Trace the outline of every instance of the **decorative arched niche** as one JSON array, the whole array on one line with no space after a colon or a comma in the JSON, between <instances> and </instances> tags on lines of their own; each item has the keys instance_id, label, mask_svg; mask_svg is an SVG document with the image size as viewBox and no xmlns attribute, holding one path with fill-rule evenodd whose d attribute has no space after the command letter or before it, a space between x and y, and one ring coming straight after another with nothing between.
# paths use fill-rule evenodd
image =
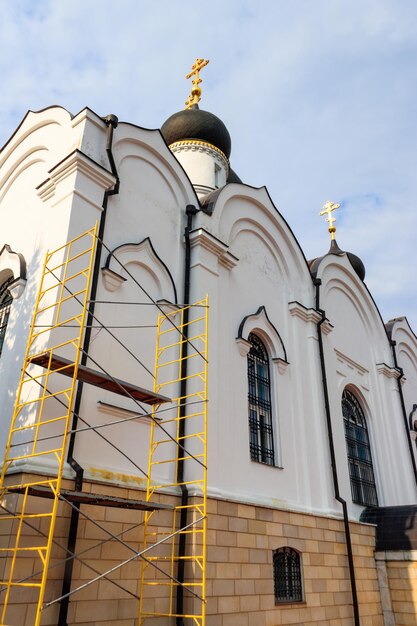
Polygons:
<instances>
[{"instance_id":1,"label":"decorative arched niche","mask_svg":"<svg viewBox=\"0 0 417 626\"><path fill-rule=\"evenodd\" d=\"M12 277L14 279L9 286L8 289L14 300L20 298L23 293L27 280L27 273L26 262L22 254L13 251L9 245L5 244L0 252L0 285Z\"/></svg>"},{"instance_id":2,"label":"decorative arched niche","mask_svg":"<svg viewBox=\"0 0 417 626\"><path fill-rule=\"evenodd\" d=\"M261 305L255 313L245 316L239 326L236 341L241 356L245 357L247 378L249 433L249 447L251 460L279 468L283 467L280 430L280 416L286 415L287 411L289 385L279 382L278 378L287 372L288 364L286 349L279 333L268 317L265 307ZM263 358L259 357L256 338L260 341Z\"/></svg>"},{"instance_id":3,"label":"decorative arched niche","mask_svg":"<svg viewBox=\"0 0 417 626\"><path fill-rule=\"evenodd\" d=\"M117 290L130 277L125 267L131 263L135 263L143 267L145 271L149 272L157 284L160 298L177 305L177 294L175 284L172 276L167 266L158 255L155 250L149 237L138 243L126 243L114 249L107 257L105 265L102 269L103 282L107 290L113 292Z\"/></svg>"},{"instance_id":4,"label":"decorative arched niche","mask_svg":"<svg viewBox=\"0 0 417 626\"><path fill-rule=\"evenodd\" d=\"M412 410L409 414L409 427L415 441L417 438L417 405L415 402L412 406Z\"/></svg>"},{"instance_id":5,"label":"decorative arched niche","mask_svg":"<svg viewBox=\"0 0 417 626\"><path fill-rule=\"evenodd\" d=\"M265 306L260 306L255 313L245 316L240 323L236 340L239 351L242 356L247 356L251 347L251 343L247 339L252 332L259 336L266 346L268 350L271 361L277 366L279 374L284 374L289 364L285 347L280 334L270 320L267 313Z\"/></svg>"}]
</instances>

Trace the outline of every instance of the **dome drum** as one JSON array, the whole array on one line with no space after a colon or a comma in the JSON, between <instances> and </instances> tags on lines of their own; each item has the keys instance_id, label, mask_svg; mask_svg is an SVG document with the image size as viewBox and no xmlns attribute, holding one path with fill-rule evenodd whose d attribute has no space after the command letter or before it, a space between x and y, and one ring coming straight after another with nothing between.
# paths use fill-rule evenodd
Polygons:
<instances>
[{"instance_id":1,"label":"dome drum","mask_svg":"<svg viewBox=\"0 0 417 626\"><path fill-rule=\"evenodd\" d=\"M178 112L173 115L162 125L161 132L169 148L183 167L193 185L196 192L199 197L226 185L230 171L229 158L231 150L231 141L230 136L223 122L216 115L200 109L197 104L188 109Z\"/></svg>"},{"instance_id":2,"label":"dome drum","mask_svg":"<svg viewBox=\"0 0 417 626\"><path fill-rule=\"evenodd\" d=\"M172 152L183 167L190 179L198 196L201 197L214 190L222 187L226 184L230 169L228 161L223 153L216 147L206 142L190 140L184 140L173 143L169 147Z\"/></svg>"}]
</instances>

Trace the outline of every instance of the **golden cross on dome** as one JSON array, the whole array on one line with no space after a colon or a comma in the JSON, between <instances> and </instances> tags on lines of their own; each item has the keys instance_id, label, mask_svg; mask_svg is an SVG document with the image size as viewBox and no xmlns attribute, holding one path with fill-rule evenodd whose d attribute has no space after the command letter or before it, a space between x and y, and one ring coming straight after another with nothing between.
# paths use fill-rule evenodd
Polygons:
<instances>
[{"instance_id":1,"label":"golden cross on dome","mask_svg":"<svg viewBox=\"0 0 417 626\"><path fill-rule=\"evenodd\" d=\"M320 212L320 216L327 215L326 220L329 224L328 230L331 235L331 239L334 240L335 238L336 227L334 225L335 220L337 219L333 216L332 212L340 207L340 204L331 201L327 201L323 206L323 210Z\"/></svg>"},{"instance_id":2,"label":"golden cross on dome","mask_svg":"<svg viewBox=\"0 0 417 626\"><path fill-rule=\"evenodd\" d=\"M192 71L186 75L186 80L194 76L192 82L193 86L190 94L186 102L186 109L190 109L193 105L198 103L201 98L201 89L199 85L203 80L198 76L201 69L207 65L210 61L198 57L192 67Z\"/></svg>"}]
</instances>

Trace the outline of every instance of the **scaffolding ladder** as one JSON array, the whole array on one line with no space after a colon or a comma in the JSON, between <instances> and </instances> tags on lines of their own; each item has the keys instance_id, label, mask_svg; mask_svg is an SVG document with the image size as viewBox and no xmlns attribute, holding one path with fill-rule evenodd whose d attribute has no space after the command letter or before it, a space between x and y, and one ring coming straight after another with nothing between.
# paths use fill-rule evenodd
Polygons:
<instances>
[{"instance_id":1,"label":"scaffolding ladder","mask_svg":"<svg viewBox=\"0 0 417 626\"><path fill-rule=\"evenodd\" d=\"M9 545L0 547L1 568L0 573L0 590L5 594L0 621L1 625L8 624L9 608L24 589L26 601L34 604L33 625L40 626L41 615L58 506L75 390L96 244L97 224L94 228L73 239L55 251L47 253L35 306L1 473L0 533L4 542L9 535ZM23 473L30 470L30 463L36 463L47 470L48 478ZM46 493L40 506L32 507L32 494L41 491ZM61 355L66 361L57 368L52 366L54 355ZM26 531L29 527L43 529L42 537ZM41 355L46 360L42 368L34 363ZM36 577L26 576L28 571L38 573ZM21 476L20 481L13 480L15 476Z\"/></svg>"},{"instance_id":2,"label":"scaffolding ladder","mask_svg":"<svg viewBox=\"0 0 417 626\"><path fill-rule=\"evenodd\" d=\"M159 316L155 365L155 392L167 394L173 399L170 411L165 404L163 413L154 412L151 426L147 494L147 502L158 501L161 492L172 494L175 501L173 511L165 513L165 524L150 511L145 513L143 557L140 585L139 624L168 624L167 618L183 618L188 625L205 626L206 531L207 495L207 385L208 363L208 297L196 303ZM186 549L178 547L186 542ZM178 603L178 594L183 598Z\"/></svg>"}]
</instances>

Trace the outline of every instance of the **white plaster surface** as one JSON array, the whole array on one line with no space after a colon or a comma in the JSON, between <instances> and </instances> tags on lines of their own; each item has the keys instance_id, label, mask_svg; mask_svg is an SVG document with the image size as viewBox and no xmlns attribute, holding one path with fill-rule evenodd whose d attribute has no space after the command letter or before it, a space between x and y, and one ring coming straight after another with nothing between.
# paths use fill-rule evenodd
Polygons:
<instances>
[{"instance_id":1,"label":"white plaster surface","mask_svg":"<svg viewBox=\"0 0 417 626\"><path fill-rule=\"evenodd\" d=\"M200 211L194 218L191 255L191 302L209 295L209 491L219 497L339 516L341 506L334 500L316 325L321 317L315 309L315 290L309 270L297 241L265 190L234 183L221 189L211 216ZM157 310L148 299L181 304L183 297L185 208L190 204L198 207L197 180L212 189L213 157L201 150L181 152L180 165L157 132L121 123L114 132L113 152L120 181L119 195L109 196L104 241L110 251L118 249L121 267L114 258L98 284L96 316L138 359L134 358L99 324L93 329L89 365L142 387L153 388ZM89 109L74 118L58 107L28 116L0 155L0 215L3 225L0 248L6 243L27 260L27 285L19 299L14 300L0 366L1 444L4 448L45 250L56 248L100 220L104 193L115 184L105 150L107 125ZM363 508L351 503L341 400L346 385L358 396L367 417L380 505L415 503L416 491L407 444L391 347L375 304L345 256L329 255L322 260L317 275L322 280L320 305L328 320L323 337L341 495L348 501L351 517L358 518ZM271 359L271 382L276 468L250 461L249 449L246 342L249 331L260 334ZM123 421L123 416L142 410L130 400L85 384L80 413L90 425L112 424L101 432L147 471L150 420ZM144 484L144 474L90 430L78 434L74 454L88 475L105 480ZM407 410L417 401L417 339L403 319L394 325L393 335L406 379L403 387ZM238 339L239 325L248 316L252 316L243 336ZM166 467L161 472L167 480L174 469ZM100 261L103 268L109 251L104 249Z\"/></svg>"}]
</instances>

